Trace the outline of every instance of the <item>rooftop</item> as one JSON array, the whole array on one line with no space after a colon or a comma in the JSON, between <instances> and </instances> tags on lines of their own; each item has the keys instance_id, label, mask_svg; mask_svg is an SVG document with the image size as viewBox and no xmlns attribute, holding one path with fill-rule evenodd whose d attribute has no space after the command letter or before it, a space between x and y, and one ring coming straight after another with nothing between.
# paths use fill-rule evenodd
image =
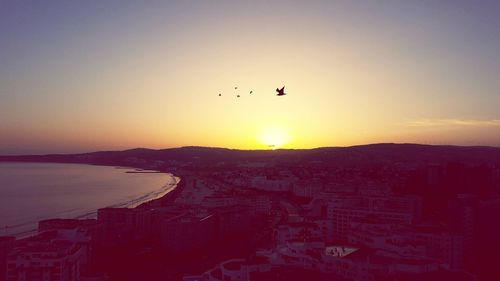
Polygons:
<instances>
[{"instance_id":1,"label":"rooftop","mask_svg":"<svg viewBox=\"0 0 500 281\"><path fill-rule=\"evenodd\" d=\"M325 248L325 254L330 256L343 257L351 254L359 250L359 248L342 246L329 246Z\"/></svg>"}]
</instances>

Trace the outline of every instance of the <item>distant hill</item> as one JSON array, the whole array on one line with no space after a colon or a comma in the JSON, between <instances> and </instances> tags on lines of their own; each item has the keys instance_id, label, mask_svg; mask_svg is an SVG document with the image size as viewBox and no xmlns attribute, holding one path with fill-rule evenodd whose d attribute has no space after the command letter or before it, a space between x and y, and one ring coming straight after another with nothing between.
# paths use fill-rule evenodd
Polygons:
<instances>
[{"instance_id":1,"label":"distant hill","mask_svg":"<svg viewBox=\"0 0 500 281\"><path fill-rule=\"evenodd\" d=\"M101 165L125 165L133 161L144 161L148 162L173 160L177 161L209 164L217 162L266 161L273 161L285 163L292 162L307 162L312 161L326 164L339 165L357 165L381 163L397 163L420 162L432 163L457 162L495 164L500 165L500 147L468 146L440 146L432 145L383 143L345 147L328 147L309 149L245 150L204 147L184 147L155 150L153 149L139 148L121 151L105 151L77 154L22 155L8 156L0 156L0 161L68 163L79 163Z\"/></svg>"}]
</instances>

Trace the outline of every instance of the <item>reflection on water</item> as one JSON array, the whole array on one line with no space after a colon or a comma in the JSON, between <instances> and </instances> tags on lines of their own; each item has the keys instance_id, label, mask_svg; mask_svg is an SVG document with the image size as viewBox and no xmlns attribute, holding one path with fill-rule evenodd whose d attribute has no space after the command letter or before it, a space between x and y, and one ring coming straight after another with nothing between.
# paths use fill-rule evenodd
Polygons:
<instances>
[{"instance_id":1,"label":"reflection on water","mask_svg":"<svg viewBox=\"0 0 500 281\"><path fill-rule=\"evenodd\" d=\"M175 186L176 178L169 174L159 173L126 173L127 169L120 169L113 167L72 164L32 163L0 163L0 235L16 235L36 229L38 220L49 218L73 218L94 217L98 208L109 207L133 207L141 203L158 197L169 191Z\"/></svg>"}]
</instances>

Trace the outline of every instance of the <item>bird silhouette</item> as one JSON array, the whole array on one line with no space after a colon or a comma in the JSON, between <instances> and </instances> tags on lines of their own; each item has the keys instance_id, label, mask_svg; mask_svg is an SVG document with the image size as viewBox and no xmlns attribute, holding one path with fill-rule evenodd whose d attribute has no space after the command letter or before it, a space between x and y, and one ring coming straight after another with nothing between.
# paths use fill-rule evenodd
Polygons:
<instances>
[{"instance_id":1,"label":"bird silhouette","mask_svg":"<svg viewBox=\"0 0 500 281\"><path fill-rule=\"evenodd\" d=\"M221 96L220 92L218 96Z\"/></svg>"},{"instance_id":2,"label":"bird silhouette","mask_svg":"<svg viewBox=\"0 0 500 281\"><path fill-rule=\"evenodd\" d=\"M278 91L277 96L282 96L287 94L284 92L284 87L285 89L284 85L281 89L278 89L277 87L276 91L277 93Z\"/></svg>"},{"instance_id":3,"label":"bird silhouette","mask_svg":"<svg viewBox=\"0 0 500 281\"><path fill-rule=\"evenodd\" d=\"M254 93L252 92L254 91L250 91L250 94Z\"/></svg>"},{"instance_id":4,"label":"bird silhouette","mask_svg":"<svg viewBox=\"0 0 500 281\"><path fill-rule=\"evenodd\" d=\"M234 87L234 89L238 89L238 87Z\"/></svg>"},{"instance_id":5,"label":"bird silhouette","mask_svg":"<svg viewBox=\"0 0 500 281\"><path fill-rule=\"evenodd\" d=\"M240 96L241 95L237 95L238 99Z\"/></svg>"}]
</instances>

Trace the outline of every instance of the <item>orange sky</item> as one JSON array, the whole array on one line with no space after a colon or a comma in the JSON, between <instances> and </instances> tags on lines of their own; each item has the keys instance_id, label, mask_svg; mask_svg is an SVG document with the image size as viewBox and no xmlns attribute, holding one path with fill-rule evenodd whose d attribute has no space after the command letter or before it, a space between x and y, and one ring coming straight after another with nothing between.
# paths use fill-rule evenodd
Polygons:
<instances>
[{"instance_id":1,"label":"orange sky","mask_svg":"<svg viewBox=\"0 0 500 281\"><path fill-rule=\"evenodd\" d=\"M8 43L0 46L0 153L14 153L18 151L63 152L140 147L158 148L194 145L240 148L267 148L271 143L286 148L306 148L322 146L341 146L378 142L408 142L441 144L500 145L499 44L499 20L491 15L497 7L457 5L450 11L451 3L375 4L371 1L351 4L347 1L275 2L257 1L251 5L239 1L195 2L174 2L167 4L116 4L56 3L53 7L10 5L0 8L0 31ZM288 96L275 97L275 89L284 85Z\"/></svg>"}]
</instances>

